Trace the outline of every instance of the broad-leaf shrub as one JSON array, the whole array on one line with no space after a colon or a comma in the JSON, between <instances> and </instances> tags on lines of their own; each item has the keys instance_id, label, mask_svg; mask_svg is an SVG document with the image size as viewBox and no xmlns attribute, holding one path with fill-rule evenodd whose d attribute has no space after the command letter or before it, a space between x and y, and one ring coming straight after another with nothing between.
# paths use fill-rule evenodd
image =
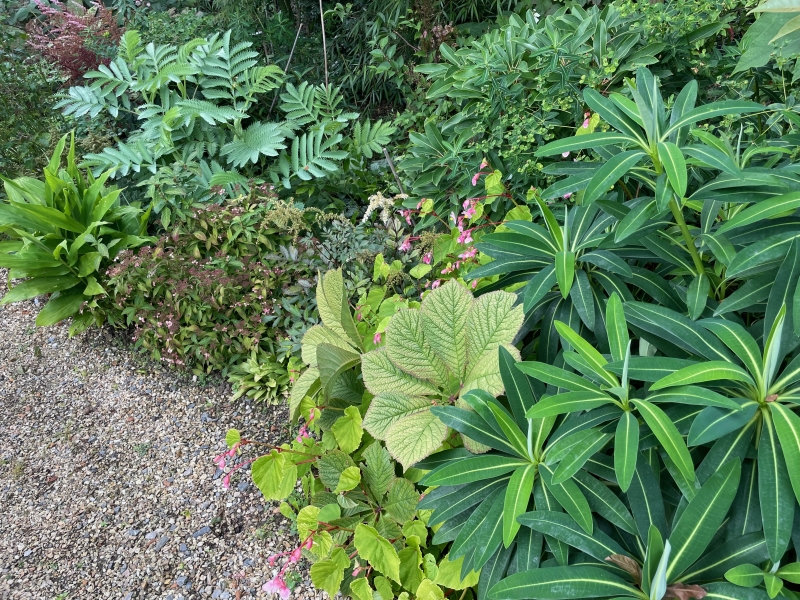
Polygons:
<instances>
[{"instance_id":1,"label":"broad-leaf shrub","mask_svg":"<svg viewBox=\"0 0 800 600\"><path fill-rule=\"evenodd\" d=\"M74 133L70 139L65 165L63 159L67 136L60 139L41 180L25 177L10 179L2 178L7 199L0 204L0 232L11 238L0 245L0 267L9 268L9 280L26 279L11 287L2 300L3 304L28 299L44 294L52 295L37 316L36 323L41 326L50 325L74 316L70 333L80 332L93 323L102 324L107 316L113 318L106 309L109 292L105 287L104 272L116 256L153 240L145 236L149 213L131 205L121 206L119 201L120 189L105 187L111 172L106 170L96 180L90 172L82 173L76 165Z\"/></svg>"}]
</instances>

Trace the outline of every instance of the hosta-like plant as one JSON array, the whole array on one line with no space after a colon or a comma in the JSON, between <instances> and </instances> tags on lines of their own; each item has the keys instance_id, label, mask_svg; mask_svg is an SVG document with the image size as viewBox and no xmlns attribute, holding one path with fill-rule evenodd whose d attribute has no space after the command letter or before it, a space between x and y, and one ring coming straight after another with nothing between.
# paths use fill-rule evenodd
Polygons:
<instances>
[{"instance_id":1,"label":"hosta-like plant","mask_svg":"<svg viewBox=\"0 0 800 600\"><path fill-rule=\"evenodd\" d=\"M119 206L120 189L105 187L112 171L105 171L96 180L90 172L82 173L76 164L74 135L71 135L65 166L62 162L67 136L60 139L41 180L25 177L3 180L8 201L0 202L0 232L12 239L0 243L0 267L9 268L9 280L25 279L11 287L2 300L3 305L49 293L51 297L36 317L37 326L45 326L75 316L70 333L82 331L94 321L102 325L105 312L100 305L107 293L103 286L105 269L121 251L143 245L153 239L146 237L148 213L134 206Z\"/></svg>"},{"instance_id":2,"label":"hosta-like plant","mask_svg":"<svg viewBox=\"0 0 800 600\"><path fill-rule=\"evenodd\" d=\"M364 419L364 426L375 438L385 440L388 451L406 468L439 449L448 434L448 426L433 412L433 407L465 402L464 395L471 390L480 389L492 396L501 394L504 388L498 360L498 348L502 347L518 357L518 351L511 345L522 323L523 315L522 307L515 305L515 295L504 292L492 292L475 299L463 285L453 280L426 294L418 309L404 309L394 315L387 326L385 346L365 354L361 358L364 383L368 391L374 395ZM467 435L464 444L478 450Z\"/></svg>"}]
</instances>

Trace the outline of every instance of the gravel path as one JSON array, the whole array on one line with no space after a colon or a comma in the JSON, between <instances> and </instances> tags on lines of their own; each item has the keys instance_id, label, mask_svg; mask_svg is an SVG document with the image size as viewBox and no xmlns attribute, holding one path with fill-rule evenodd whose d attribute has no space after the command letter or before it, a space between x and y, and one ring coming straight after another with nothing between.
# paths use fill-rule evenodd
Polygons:
<instances>
[{"instance_id":1,"label":"gravel path","mask_svg":"<svg viewBox=\"0 0 800 600\"><path fill-rule=\"evenodd\" d=\"M90 330L77 338L68 339L66 324L43 329L33 326L37 309L31 301L0 308L0 574L0 599L71 600L79 598L109 598L122 599L267 598L260 586L273 575L266 558L275 552L291 550L296 541L289 525L273 505L266 505L246 472L225 491L211 458L224 449L224 433L230 426L276 443L287 438L286 407L265 408L242 400L229 404L230 389L223 384L203 386L138 356L108 331ZM318 598L305 572L292 597ZM5 292L6 273L0 269L0 298Z\"/></svg>"}]
</instances>

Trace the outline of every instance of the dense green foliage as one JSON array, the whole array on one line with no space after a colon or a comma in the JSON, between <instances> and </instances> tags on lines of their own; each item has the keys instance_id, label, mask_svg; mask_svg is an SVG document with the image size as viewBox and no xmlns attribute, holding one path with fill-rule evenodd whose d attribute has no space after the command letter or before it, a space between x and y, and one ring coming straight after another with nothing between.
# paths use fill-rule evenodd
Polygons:
<instances>
[{"instance_id":1,"label":"dense green foliage","mask_svg":"<svg viewBox=\"0 0 800 600\"><path fill-rule=\"evenodd\" d=\"M216 465L227 470L221 482L247 467L266 500L276 501L299 535L297 548L267 559L277 569L263 590L288 598L287 571L305 558L315 587L361 600L561 600L585 598L796 600L800 569L800 191L800 110L796 105L800 5L796 0L631 2L357 2L349 4L226 2L162 0L148 7L117 0L114 15L127 29L115 55L59 94L59 116L45 87L61 81L54 71L42 79L12 52L5 68L30 84L26 111L0 122L9 131L35 125L15 154L1 154L9 172L0 213L0 266L10 267L8 302L50 292L40 325L71 316L73 332L96 322L129 329L138 348L201 377L221 371L235 387L234 397L272 404L285 402L299 430L292 441L270 445L231 429ZM30 178L52 135L66 126L77 128L64 168L62 139L41 180ZM31 5L15 14L44 28L49 13Z\"/></svg>"}]
</instances>

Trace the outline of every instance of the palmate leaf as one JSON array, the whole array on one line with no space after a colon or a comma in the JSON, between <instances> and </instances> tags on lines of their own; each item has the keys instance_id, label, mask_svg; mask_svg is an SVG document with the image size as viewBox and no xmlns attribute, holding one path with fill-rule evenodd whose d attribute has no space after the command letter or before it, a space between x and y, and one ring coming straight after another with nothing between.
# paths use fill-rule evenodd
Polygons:
<instances>
[{"instance_id":1,"label":"palmate leaf","mask_svg":"<svg viewBox=\"0 0 800 600\"><path fill-rule=\"evenodd\" d=\"M250 162L257 163L261 155L270 156L278 156L278 151L287 147L284 143L285 135L283 128L278 123L253 123L244 131L242 136L224 145L221 150L221 155L227 157L228 164L237 167L243 167Z\"/></svg>"}]
</instances>

